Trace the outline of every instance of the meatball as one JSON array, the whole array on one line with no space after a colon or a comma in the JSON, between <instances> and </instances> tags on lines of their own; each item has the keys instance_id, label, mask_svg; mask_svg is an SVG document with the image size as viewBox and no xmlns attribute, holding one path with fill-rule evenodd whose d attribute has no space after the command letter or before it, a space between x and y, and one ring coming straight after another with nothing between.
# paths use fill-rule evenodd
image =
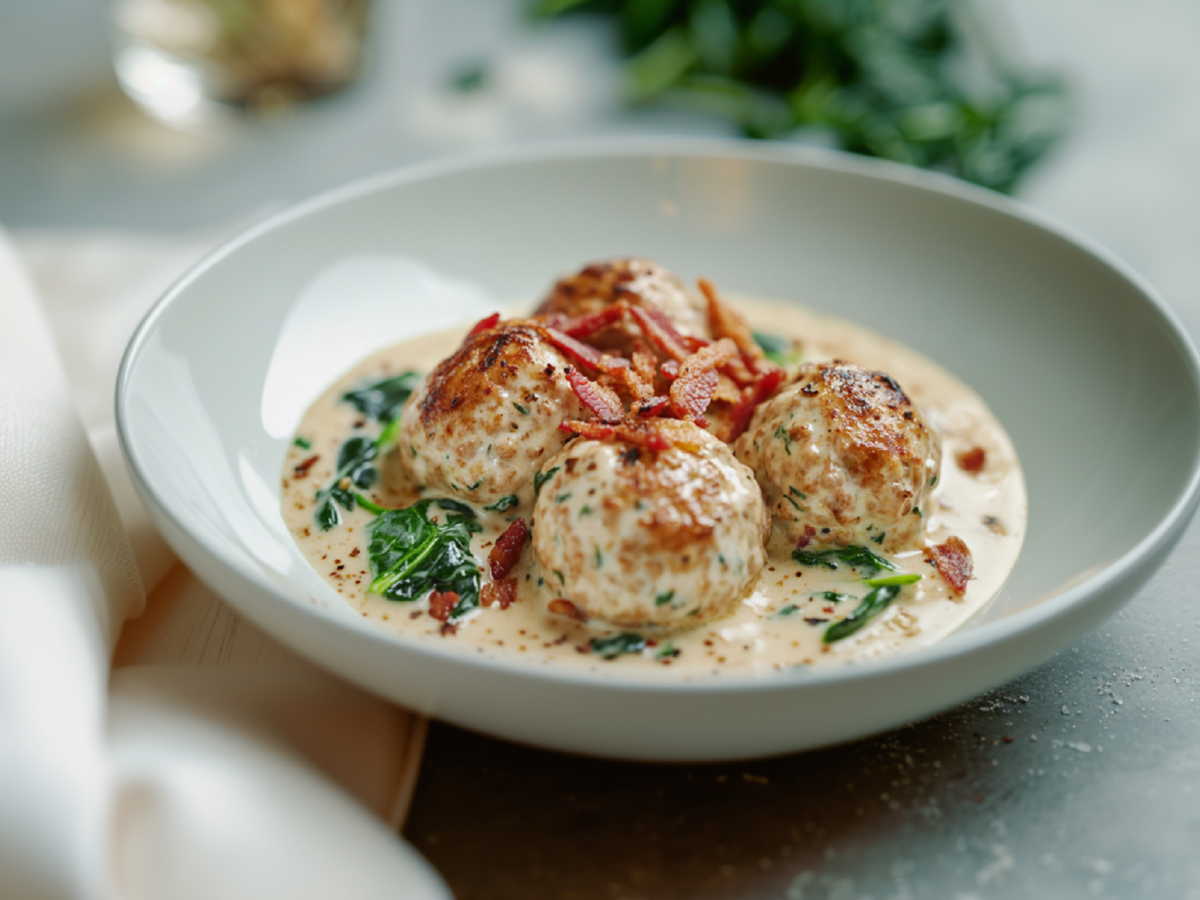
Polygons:
<instances>
[{"instance_id":1,"label":"meatball","mask_svg":"<svg viewBox=\"0 0 1200 900\"><path fill-rule=\"evenodd\" d=\"M671 435L672 446L662 451L620 440L577 439L545 464L534 511L533 552L552 597L569 600L590 619L622 627L656 626L667 630L688 627L730 612L762 569L770 520L752 472L735 459L726 445L690 423L672 420L658 426Z\"/></svg>"},{"instance_id":2,"label":"meatball","mask_svg":"<svg viewBox=\"0 0 1200 900\"><path fill-rule=\"evenodd\" d=\"M773 515L775 531L797 547L876 545L889 552L917 544L923 532L921 511L940 471L940 445L936 435L892 377L840 361L801 365L796 380L758 407L746 432L733 445L737 458L753 469Z\"/></svg>"},{"instance_id":3,"label":"meatball","mask_svg":"<svg viewBox=\"0 0 1200 900\"><path fill-rule=\"evenodd\" d=\"M599 312L616 301L623 300L632 305L657 310L667 315L681 334L706 338L711 337L706 300L687 291L682 282L672 273L650 260L630 258L592 264L573 275L559 280L537 310L536 315L562 314L576 316ZM589 342L602 349L626 352L632 332L628 331L628 326L617 324L589 338Z\"/></svg>"},{"instance_id":4,"label":"meatball","mask_svg":"<svg viewBox=\"0 0 1200 900\"><path fill-rule=\"evenodd\" d=\"M407 477L430 493L457 497L481 507L494 506L509 516L525 514L533 504L532 477L545 460L559 451L571 436L557 428L563 420L585 418L589 415L563 374L570 364L566 357L545 339L536 324L512 320L468 336L463 345L424 378L402 411L396 456Z\"/></svg>"}]
</instances>

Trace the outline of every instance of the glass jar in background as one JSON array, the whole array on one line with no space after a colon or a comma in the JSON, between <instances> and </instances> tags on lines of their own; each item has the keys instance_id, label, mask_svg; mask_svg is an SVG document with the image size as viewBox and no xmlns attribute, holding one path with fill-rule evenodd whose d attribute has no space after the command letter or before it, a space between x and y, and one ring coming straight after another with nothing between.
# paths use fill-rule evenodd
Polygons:
<instances>
[{"instance_id":1,"label":"glass jar in background","mask_svg":"<svg viewBox=\"0 0 1200 900\"><path fill-rule=\"evenodd\" d=\"M284 112L297 103L335 92L354 82L362 67L369 0L111 0L115 71L123 90L149 114L167 123L186 126L203 123L238 109L269 115Z\"/></svg>"}]
</instances>

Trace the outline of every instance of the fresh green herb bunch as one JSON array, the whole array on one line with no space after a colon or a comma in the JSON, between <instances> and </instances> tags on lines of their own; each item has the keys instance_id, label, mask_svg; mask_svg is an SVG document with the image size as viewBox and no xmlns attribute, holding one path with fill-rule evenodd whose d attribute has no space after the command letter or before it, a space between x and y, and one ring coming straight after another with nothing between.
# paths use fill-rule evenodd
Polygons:
<instances>
[{"instance_id":1,"label":"fresh green herb bunch","mask_svg":"<svg viewBox=\"0 0 1200 900\"><path fill-rule=\"evenodd\" d=\"M1045 152L1061 133L1068 105L1059 80L1020 72L999 54L970 0L534 0L534 12L545 17L577 9L616 18L625 51L631 101L683 105L731 118L749 137L773 139L805 135L830 140L843 149L937 170L1001 191L1011 192L1026 169Z\"/></svg>"}]
</instances>

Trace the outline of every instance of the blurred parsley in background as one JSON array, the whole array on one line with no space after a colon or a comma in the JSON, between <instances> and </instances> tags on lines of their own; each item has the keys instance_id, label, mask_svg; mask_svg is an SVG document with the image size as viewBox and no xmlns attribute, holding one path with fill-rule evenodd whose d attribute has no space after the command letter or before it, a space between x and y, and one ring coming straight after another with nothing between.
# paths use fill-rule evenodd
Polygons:
<instances>
[{"instance_id":1,"label":"blurred parsley in background","mask_svg":"<svg viewBox=\"0 0 1200 900\"><path fill-rule=\"evenodd\" d=\"M998 53L990 28L970 0L535 0L534 13L544 17L571 12L615 18L621 36L632 103L673 103L735 120L745 135L757 138L807 138L856 152L937 170L1004 192L1011 192L1024 172L1061 135L1068 107L1058 79L1020 72Z\"/></svg>"}]
</instances>

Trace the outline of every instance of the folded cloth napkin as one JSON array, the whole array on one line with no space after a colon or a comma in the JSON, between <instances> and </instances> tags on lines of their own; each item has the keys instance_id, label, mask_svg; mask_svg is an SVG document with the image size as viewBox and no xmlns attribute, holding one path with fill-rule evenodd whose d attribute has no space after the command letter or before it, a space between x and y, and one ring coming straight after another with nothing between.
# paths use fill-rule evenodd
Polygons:
<instances>
[{"instance_id":1,"label":"folded cloth napkin","mask_svg":"<svg viewBox=\"0 0 1200 900\"><path fill-rule=\"evenodd\" d=\"M203 898L449 897L437 876L396 834L419 757L420 721L309 666L238 619L146 534L145 514L127 494L121 512L143 531L143 551L138 560L86 434L42 309L8 239L0 233L0 893L9 900L107 898L111 900ZM255 652L239 659L190 653L191 664L143 665L146 660L171 656L173 621L185 621L188 636L238 632L256 637ZM86 365L80 353L97 351L97 328L89 329L92 339L69 349L73 380L91 386L112 372L127 333L113 330L101 364ZM110 678L110 660L124 622L147 604L138 561L156 583L139 636L125 647L125 665ZM83 397L90 430L102 439L111 422Z\"/></svg>"}]
</instances>

